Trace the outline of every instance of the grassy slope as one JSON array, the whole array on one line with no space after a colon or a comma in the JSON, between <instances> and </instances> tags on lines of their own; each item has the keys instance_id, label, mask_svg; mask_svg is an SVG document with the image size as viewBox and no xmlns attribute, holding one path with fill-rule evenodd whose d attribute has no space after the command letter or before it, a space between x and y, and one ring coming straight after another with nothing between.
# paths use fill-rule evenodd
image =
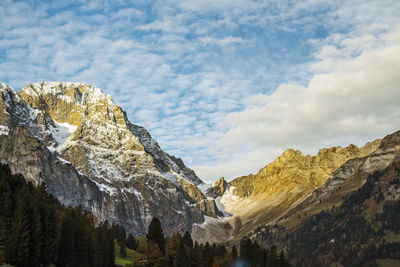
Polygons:
<instances>
[{"instance_id":1,"label":"grassy slope","mask_svg":"<svg viewBox=\"0 0 400 267\"><path fill-rule=\"evenodd\" d=\"M126 258L122 258L120 255L120 247L117 241L115 240L114 239L115 257L115 264L118 265L123 266L126 264L130 264L137 261L143 257L143 255L135 251L128 248L126 248L127 253L127 257Z\"/></svg>"},{"instance_id":2,"label":"grassy slope","mask_svg":"<svg viewBox=\"0 0 400 267\"><path fill-rule=\"evenodd\" d=\"M388 232L384 237L386 242L390 243L393 242L400 242L400 234L396 234L393 232Z\"/></svg>"},{"instance_id":3,"label":"grassy slope","mask_svg":"<svg viewBox=\"0 0 400 267\"><path fill-rule=\"evenodd\" d=\"M295 226L301 222L305 217L313 215L318 213L324 210L332 208L334 206L339 207L343 201L343 197L347 196L361 187L366 178L366 174L359 174L352 177L348 180L341 184L340 187L330 194L326 195L321 203L317 203L295 214L280 224L287 229L289 229Z\"/></svg>"},{"instance_id":4,"label":"grassy slope","mask_svg":"<svg viewBox=\"0 0 400 267\"><path fill-rule=\"evenodd\" d=\"M396 267L400 266L400 260L390 259L378 259L376 260L378 267Z\"/></svg>"}]
</instances>

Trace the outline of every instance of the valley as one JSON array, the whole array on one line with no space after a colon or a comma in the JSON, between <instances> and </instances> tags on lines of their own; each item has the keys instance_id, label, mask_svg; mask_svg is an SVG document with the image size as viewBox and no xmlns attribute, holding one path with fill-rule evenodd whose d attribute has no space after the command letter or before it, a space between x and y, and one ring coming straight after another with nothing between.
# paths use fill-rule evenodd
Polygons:
<instances>
[{"instance_id":1,"label":"valley","mask_svg":"<svg viewBox=\"0 0 400 267\"><path fill-rule=\"evenodd\" d=\"M371 267L400 267L400 0L348 1L228 0L142 1L75 0L69 1L0 0L0 267Z\"/></svg>"},{"instance_id":2,"label":"valley","mask_svg":"<svg viewBox=\"0 0 400 267\"><path fill-rule=\"evenodd\" d=\"M228 181L223 177L211 184L205 183L179 159L164 152L146 129L130 122L125 112L99 89L83 83L61 82L41 82L27 85L17 92L6 84L0 82L0 126L0 163L9 165L12 174L21 174L36 186L45 183L48 192L64 206L79 207L93 215L94 222L99 225L105 222L121 225L126 232L139 236L145 235L152 220L158 218L167 237L188 232L195 243L204 245L214 243L230 249L234 246L253 246L251 242L256 241L266 249L275 246L286 253L294 264L324 264L334 262L349 265L345 253L353 253L356 246L366 246L372 241L379 246L369 248L380 257L396 258L397 227L390 224L390 216L398 220L391 210L396 210L400 195L398 186L400 151L400 130L388 135L382 139L372 140L361 147L354 146L323 148L314 156L304 154L298 150L289 149L255 174L251 174ZM360 235L368 233L367 239L345 238L349 234L338 231L340 225L353 225L352 220L358 220L366 227ZM306 242L301 232L315 231L314 245L301 251L296 248ZM327 256L320 258L339 238L345 252L336 250ZM316 251L311 262L304 256L315 250L315 243L324 246ZM366 256L367 250L363 249L358 260L362 262L375 260ZM328 230L319 224L331 226L333 230L326 236L320 233ZM140 255L130 251L130 255Z\"/></svg>"}]
</instances>

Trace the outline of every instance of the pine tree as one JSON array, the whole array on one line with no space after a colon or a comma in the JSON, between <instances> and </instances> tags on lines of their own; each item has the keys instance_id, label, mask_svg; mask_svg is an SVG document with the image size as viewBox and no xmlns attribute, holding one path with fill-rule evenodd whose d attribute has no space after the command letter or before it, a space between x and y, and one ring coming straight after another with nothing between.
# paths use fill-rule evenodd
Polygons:
<instances>
[{"instance_id":1,"label":"pine tree","mask_svg":"<svg viewBox=\"0 0 400 267\"><path fill-rule=\"evenodd\" d=\"M134 236L130 233L128 236L127 240L126 241L126 247L131 248L129 249L136 250L138 247L138 243Z\"/></svg>"},{"instance_id":2,"label":"pine tree","mask_svg":"<svg viewBox=\"0 0 400 267\"><path fill-rule=\"evenodd\" d=\"M189 250L188 248L181 240L176 256L177 257L176 262L176 266L179 267L189 267L191 266Z\"/></svg>"},{"instance_id":3,"label":"pine tree","mask_svg":"<svg viewBox=\"0 0 400 267\"><path fill-rule=\"evenodd\" d=\"M198 244L196 241L193 250L193 256L195 264L194 266L199 267L200 267L204 266L203 255L202 247L198 245Z\"/></svg>"},{"instance_id":4,"label":"pine tree","mask_svg":"<svg viewBox=\"0 0 400 267\"><path fill-rule=\"evenodd\" d=\"M27 216L25 199L23 193L19 193L17 196L16 207L11 226L11 232L8 236L8 249L7 253L9 262L12 264L20 266L29 266L29 224Z\"/></svg>"},{"instance_id":5,"label":"pine tree","mask_svg":"<svg viewBox=\"0 0 400 267\"><path fill-rule=\"evenodd\" d=\"M235 245L234 247L233 245L232 250L232 256L234 260L238 257L238 253Z\"/></svg>"},{"instance_id":6,"label":"pine tree","mask_svg":"<svg viewBox=\"0 0 400 267\"><path fill-rule=\"evenodd\" d=\"M114 233L110 227L107 221L104 221L106 222L100 224L95 230L98 244L99 244L99 256L101 259L102 266L113 266L114 264L115 259L114 250Z\"/></svg>"},{"instance_id":7,"label":"pine tree","mask_svg":"<svg viewBox=\"0 0 400 267\"><path fill-rule=\"evenodd\" d=\"M161 224L161 222L155 217L154 216L149 226L148 232L146 236L147 240L152 242L158 245L164 256L165 254L165 238Z\"/></svg>"},{"instance_id":8,"label":"pine tree","mask_svg":"<svg viewBox=\"0 0 400 267\"><path fill-rule=\"evenodd\" d=\"M227 253L226 247L222 245L220 245L217 247L219 256L220 256L224 257Z\"/></svg>"},{"instance_id":9,"label":"pine tree","mask_svg":"<svg viewBox=\"0 0 400 267\"><path fill-rule=\"evenodd\" d=\"M109 266L113 266L115 261L114 241L113 238L111 231L108 230L108 227L107 230L107 239L108 247L107 260L103 261Z\"/></svg>"},{"instance_id":10,"label":"pine tree","mask_svg":"<svg viewBox=\"0 0 400 267\"><path fill-rule=\"evenodd\" d=\"M29 262L31 266L40 266L40 257L42 244L41 231L41 225L40 214L38 210L38 201L35 195L32 200L31 198L28 217L29 223Z\"/></svg>"},{"instance_id":11,"label":"pine tree","mask_svg":"<svg viewBox=\"0 0 400 267\"><path fill-rule=\"evenodd\" d=\"M0 164L0 262L4 261L6 257L7 253L6 253L8 245L9 245L8 240L10 237L7 235L11 234L10 228L11 226L11 220L14 215L12 211L16 209L12 205L15 204L15 194L12 194L12 191L10 187L10 183L13 178L9 169L7 165Z\"/></svg>"},{"instance_id":12,"label":"pine tree","mask_svg":"<svg viewBox=\"0 0 400 267\"><path fill-rule=\"evenodd\" d=\"M147 263L149 266L156 267L164 267L166 264L166 259L162 252L157 243L150 241L149 244L147 255Z\"/></svg>"},{"instance_id":13,"label":"pine tree","mask_svg":"<svg viewBox=\"0 0 400 267\"><path fill-rule=\"evenodd\" d=\"M40 261L43 265L47 265L52 262L55 262L56 258L57 250L57 245L58 233L56 219L56 212L53 203L45 202L47 200L42 200L42 204L39 208L40 215L41 221L41 246Z\"/></svg>"},{"instance_id":14,"label":"pine tree","mask_svg":"<svg viewBox=\"0 0 400 267\"><path fill-rule=\"evenodd\" d=\"M195 265L195 261L193 253L193 241L188 231L187 230L182 238L181 237L180 243L177 254L177 266L182 267L189 267Z\"/></svg>"},{"instance_id":15,"label":"pine tree","mask_svg":"<svg viewBox=\"0 0 400 267\"><path fill-rule=\"evenodd\" d=\"M177 264L177 254L180 244L181 240L181 236L178 234L174 234L173 236L167 239L166 244L166 251L168 263L169 266L176 266Z\"/></svg>"},{"instance_id":16,"label":"pine tree","mask_svg":"<svg viewBox=\"0 0 400 267\"><path fill-rule=\"evenodd\" d=\"M182 238L181 242L185 245L190 248L193 248L193 241L191 237L191 236L187 230Z\"/></svg>"},{"instance_id":17,"label":"pine tree","mask_svg":"<svg viewBox=\"0 0 400 267\"><path fill-rule=\"evenodd\" d=\"M5 226L5 218L0 217L0 264L4 262L6 254L5 253L5 249L7 238L7 230Z\"/></svg>"},{"instance_id":18,"label":"pine tree","mask_svg":"<svg viewBox=\"0 0 400 267\"><path fill-rule=\"evenodd\" d=\"M206 266L212 266L213 258L211 251L211 247L209 243L207 241L203 251L203 259Z\"/></svg>"},{"instance_id":19,"label":"pine tree","mask_svg":"<svg viewBox=\"0 0 400 267\"><path fill-rule=\"evenodd\" d=\"M76 253L76 262L81 266L88 266L89 260L90 236L90 224L80 208L78 208L74 210L74 218L77 224L75 229L76 237L75 249Z\"/></svg>"},{"instance_id":20,"label":"pine tree","mask_svg":"<svg viewBox=\"0 0 400 267\"><path fill-rule=\"evenodd\" d=\"M60 237L58 247L58 255L57 264L61 266L72 266L76 265L76 245L75 247L76 241L76 223L73 217L73 212L70 208L66 210L64 218L62 222Z\"/></svg>"},{"instance_id":21,"label":"pine tree","mask_svg":"<svg viewBox=\"0 0 400 267\"><path fill-rule=\"evenodd\" d=\"M113 231L114 238L116 238L119 244L124 243L125 243L126 239L126 232L124 228L121 225L113 223L111 227L112 233Z\"/></svg>"},{"instance_id":22,"label":"pine tree","mask_svg":"<svg viewBox=\"0 0 400 267\"><path fill-rule=\"evenodd\" d=\"M101 224L96 230L94 225L93 216L87 213L83 213L80 208L65 208L53 197L48 194L44 185L36 187L31 183L27 183L21 175L13 175L7 166L0 165L0 263L5 262L19 266L47 266L55 263L59 266L114 266L114 246L113 235L107 223Z\"/></svg>"},{"instance_id":23,"label":"pine tree","mask_svg":"<svg viewBox=\"0 0 400 267\"><path fill-rule=\"evenodd\" d=\"M107 234L107 227L103 224L105 223L100 223L100 225L96 228L95 233L96 238L98 246L97 248L98 250L96 254L98 258L98 266L109 266L106 264L110 261L109 256L109 251L110 251L108 239ZM100 265L101 261L104 264ZM111 245L114 246L114 244Z\"/></svg>"},{"instance_id":24,"label":"pine tree","mask_svg":"<svg viewBox=\"0 0 400 267\"><path fill-rule=\"evenodd\" d=\"M38 209L40 218L41 230L41 245L39 261L44 265L47 265L52 262L55 262L56 258L57 248L57 244L58 232L56 220L56 207L57 201L47 193L46 185L43 183L37 187L37 193L39 201L38 205Z\"/></svg>"}]
</instances>

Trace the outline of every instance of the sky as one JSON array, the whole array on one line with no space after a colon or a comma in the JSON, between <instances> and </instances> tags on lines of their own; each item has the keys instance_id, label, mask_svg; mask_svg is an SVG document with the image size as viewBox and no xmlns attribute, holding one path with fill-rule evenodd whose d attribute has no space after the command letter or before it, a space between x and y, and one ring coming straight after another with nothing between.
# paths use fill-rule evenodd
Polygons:
<instances>
[{"instance_id":1,"label":"sky","mask_svg":"<svg viewBox=\"0 0 400 267\"><path fill-rule=\"evenodd\" d=\"M8 84L17 90L27 84L42 81L76 81L88 83L111 95L116 103L126 110L130 121L146 128L166 152L179 157L206 182L211 182L223 176L228 179L257 172L288 148L300 149L304 154L316 154L320 148L334 146L361 145L400 129L400 0L339 0L331 1L315 0L293 1L218 0L110 1L87 0L77 1L23 1L1 0L0 5L0 81Z\"/></svg>"}]
</instances>

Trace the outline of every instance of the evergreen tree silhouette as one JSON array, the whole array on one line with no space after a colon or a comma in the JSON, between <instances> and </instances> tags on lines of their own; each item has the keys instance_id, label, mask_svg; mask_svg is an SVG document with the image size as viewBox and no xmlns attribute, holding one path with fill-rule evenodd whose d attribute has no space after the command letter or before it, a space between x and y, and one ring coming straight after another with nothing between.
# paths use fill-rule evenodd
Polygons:
<instances>
[{"instance_id":1,"label":"evergreen tree silhouette","mask_svg":"<svg viewBox=\"0 0 400 267\"><path fill-rule=\"evenodd\" d=\"M155 217L154 216L149 226L147 235L146 236L147 240L153 242L158 245L164 256L165 254L165 238L161 224L161 222Z\"/></svg>"}]
</instances>

